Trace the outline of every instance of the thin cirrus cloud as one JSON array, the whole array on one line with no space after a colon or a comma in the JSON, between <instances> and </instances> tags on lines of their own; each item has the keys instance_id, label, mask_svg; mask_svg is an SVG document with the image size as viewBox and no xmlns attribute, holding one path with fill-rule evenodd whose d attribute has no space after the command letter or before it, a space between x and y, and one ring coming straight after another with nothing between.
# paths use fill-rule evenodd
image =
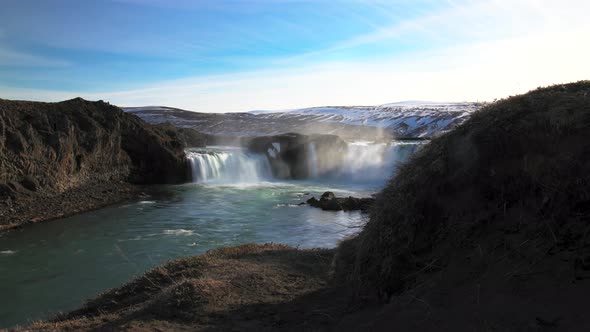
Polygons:
<instances>
[{"instance_id":1,"label":"thin cirrus cloud","mask_svg":"<svg viewBox=\"0 0 590 332\"><path fill-rule=\"evenodd\" d=\"M567 46L573 41L556 34L533 38L519 38L465 45L429 52L421 52L370 64L356 62L321 64L298 69L259 71L247 73L222 75L171 81L140 89L89 94L82 96L89 99L105 99L122 106L151 105L165 105L200 111L241 111L255 109L286 109L322 105L338 105L379 104L400 100L427 100L450 101L475 100L484 101L526 91L537 86L567 82L589 77L590 70L577 66L589 57L590 52L573 52ZM78 95L74 92L60 94L56 100L70 98ZM551 53L545 49L545 42L551 42L555 47ZM41 94L47 99L51 93ZM565 59L562 52L568 54ZM562 63L557 66L550 63Z\"/></svg>"},{"instance_id":2,"label":"thin cirrus cloud","mask_svg":"<svg viewBox=\"0 0 590 332\"><path fill-rule=\"evenodd\" d=\"M372 44L387 43L409 39L417 40L424 44L439 44L450 45L464 43L468 41L475 42L495 40L520 36L537 35L541 32L558 32L565 29L571 33L574 27L582 32L590 26L583 13L590 10L590 6L587 2L577 1L562 2L544 1L512 0L514 1L495 1L485 2L477 1L455 2L449 1L449 6L442 9L413 19L403 20L391 25L379 27L368 33L357 35L324 48L280 59L281 62L299 61L316 56L364 46Z\"/></svg>"},{"instance_id":3,"label":"thin cirrus cloud","mask_svg":"<svg viewBox=\"0 0 590 332\"><path fill-rule=\"evenodd\" d=\"M0 44L0 66L28 67L66 67L71 64L67 61L41 56L33 54L30 54L18 51L8 48L3 48ZM2 31L0 31L0 36L1 38Z\"/></svg>"},{"instance_id":4,"label":"thin cirrus cloud","mask_svg":"<svg viewBox=\"0 0 590 332\"><path fill-rule=\"evenodd\" d=\"M363 24L363 31L316 44L310 49L289 51L284 54L257 54L252 52L259 44L281 42L254 29L248 33L256 38L239 46L248 50L244 53L234 52L220 53L220 57L234 61L235 68L218 73L192 74L176 78L161 78L143 83L131 83L125 88L109 89L108 85L93 91L55 90L15 87L0 81L0 94L17 99L60 100L81 96L88 99L104 99L121 106L162 105L207 112L245 111L255 109L284 109L323 105L358 105L379 104L402 100L485 101L527 91L538 86L590 78L590 66L583 65L590 56L590 47L583 41L590 26L583 14L590 11L590 5L583 1L567 1L559 2L516 0L496 2L450 1L440 8L425 10L412 18L400 19L391 2L368 1L363 4L379 11L379 18L392 17L393 24ZM291 29L298 29L292 18L276 17ZM51 59L34 58L24 59L33 63L52 65ZM205 48L222 48L228 45L211 41ZM171 6L164 2L152 0L148 6ZM14 54L3 55L0 47L0 59L15 59ZM176 6L194 6L195 2L179 2ZM218 2L215 10L224 10ZM196 2L205 5L213 5L208 2ZM300 33L308 33L303 26ZM361 1L349 1L358 5ZM246 63L256 64L250 68ZM134 0L123 0L128 4Z\"/></svg>"}]
</instances>

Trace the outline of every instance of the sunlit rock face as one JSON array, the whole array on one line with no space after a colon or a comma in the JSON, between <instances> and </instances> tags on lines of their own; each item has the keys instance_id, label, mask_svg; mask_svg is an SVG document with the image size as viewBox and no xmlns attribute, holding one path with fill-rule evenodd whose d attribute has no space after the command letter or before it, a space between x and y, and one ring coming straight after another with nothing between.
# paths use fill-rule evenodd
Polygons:
<instances>
[{"instance_id":1,"label":"sunlit rock face","mask_svg":"<svg viewBox=\"0 0 590 332\"><path fill-rule=\"evenodd\" d=\"M126 181L136 183L179 183L188 180L188 168L184 156L184 147L173 127L166 130L147 124L138 118L102 101L92 102L78 98L58 103L48 103L0 100L0 195L15 198L21 194L32 195L37 192L56 193L101 181L108 182Z\"/></svg>"}]
</instances>

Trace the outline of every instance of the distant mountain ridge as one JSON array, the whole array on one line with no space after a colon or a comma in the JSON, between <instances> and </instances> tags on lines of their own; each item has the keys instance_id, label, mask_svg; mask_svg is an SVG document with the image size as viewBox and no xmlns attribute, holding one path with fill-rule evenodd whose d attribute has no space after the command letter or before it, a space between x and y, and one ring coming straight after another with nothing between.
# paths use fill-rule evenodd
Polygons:
<instances>
[{"instance_id":1,"label":"distant mountain ridge","mask_svg":"<svg viewBox=\"0 0 590 332\"><path fill-rule=\"evenodd\" d=\"M412 101L375 106L328 106L279 111L267 111L261 110L239 113L201 113L161 106L128 107L123 109L153 124L169 122L179 127L188 127L203 133L212 135L245 136L273 135L289 132L298 132L304 134L322 133L339 135L345 138L360 138L369 139L389 137L396 138L430 138L450 130L464 121L483 104L473 102L443 103Z\"/></svg>"}]
</instances>

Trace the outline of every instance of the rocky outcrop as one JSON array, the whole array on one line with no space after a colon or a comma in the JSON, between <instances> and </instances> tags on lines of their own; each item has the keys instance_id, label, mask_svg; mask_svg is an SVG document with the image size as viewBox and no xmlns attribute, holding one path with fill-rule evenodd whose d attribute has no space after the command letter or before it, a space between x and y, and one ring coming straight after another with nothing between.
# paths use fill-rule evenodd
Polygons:
<instances>
[{"instance_id":1,"label":"rocky outcrop","mask_svg":"<svg viewBox=\"0 0 590 332\"><path fill-rule=\"evenodd\" d=\"M69 191L91 188L105 183L130 183L134 184L179 183L186 181L190 175L184 154L184 145L177 132L152 126L112 105L101 101L91 102L79 98L57 103L52 103L0 100L0 216L3 224L11 223L20 201L26 201L30 204L36 201L47 200Z\"/></svg>"},{"instance_id":2,"label":"rocky outcrop","mask_svg":"<svg viewBox=\"0 0 590 332\"><path fill-rule=\"evenodd\" d=\"M344 198L339 198L335 196L333 192L324 192L321 196L319 201L314 197L312 197L306 201L310 205L317 208L328 211L342 211L340 210L348 211L355 210L368 211L375 200L374 198L356 198L351 196Z\"/></svg>"},{"instance_id":3,"label":"rocky outcrop","mask_svg":"<svg viewBox=\"0 0 590 332\"><path fill-rule=\"evenodd\" d=\"M256 137L248 140L245 144L250 151L265 154L270 162L274 177L281 178L301 179L313 176L315 171L319 169L334 168L342 164L344 156L347 150L347 146L345 142L337 136L333 135L304 135L293 133L288 133L280 135Z\"/></svg>"},{"instance_id":4,"label":"rocky outcrop","mask_svg":"<svg viewBox=\"0 0 590 332\"><path fill-rule=\"evenodd\" d=\"M169 135L173 137L177 137L185 147L204 147L212 140L210 135L203 134L191 128L187 128L177 127L170 123L164 123L156 125L157 128L162 129Z\"/></svg>"},{"instance_id":5,"label":"rocky outcrop","mask_svg":"<svg viewBox=\"0 0 590 332\"><path fill-rule=\"evenodd\" d=\"M266 136L256 137L251 140L248 145L248 149L253 152L265 154L270 162L274 176L278 178L287 178L300 179L308 177L309 174L307 158L308 152L308 136L293 133L274 136Z\"/></svg>"}]
</instances>

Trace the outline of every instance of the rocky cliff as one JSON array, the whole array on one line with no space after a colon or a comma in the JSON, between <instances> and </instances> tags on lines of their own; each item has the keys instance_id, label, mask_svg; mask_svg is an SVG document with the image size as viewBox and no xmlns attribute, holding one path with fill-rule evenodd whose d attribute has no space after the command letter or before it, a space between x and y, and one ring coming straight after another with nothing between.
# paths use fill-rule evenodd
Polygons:
<instances>
[{"instance_id":1,"label":"rocky cliff","mask_svg":"<svg viewBox=\"0 0 590 332\"><path fill-rule=\"evenodd\" d=\"M57 103L0 100L0 225L17 224L33 219L51 219L51 213L45 217L32 217L24 206L40 201L52 206L37 207L39 214L55 205L50 203L54 198L62 207L68 193L79 192L74 199L83 199L86 195L104 204L118 196L117 192L129 193L129 189L121 189L128 184L179 183L188 180L189 170L184 157L183 142L175 131L156 127L145 123L139 118L105 102L90 102L79 98ZM55 211L57 216L69 213ZM79 202L82 207L77 209L84 209L85 202ZM91 188L101 188L99 193Z\"/></svg>"}]
</instances>

